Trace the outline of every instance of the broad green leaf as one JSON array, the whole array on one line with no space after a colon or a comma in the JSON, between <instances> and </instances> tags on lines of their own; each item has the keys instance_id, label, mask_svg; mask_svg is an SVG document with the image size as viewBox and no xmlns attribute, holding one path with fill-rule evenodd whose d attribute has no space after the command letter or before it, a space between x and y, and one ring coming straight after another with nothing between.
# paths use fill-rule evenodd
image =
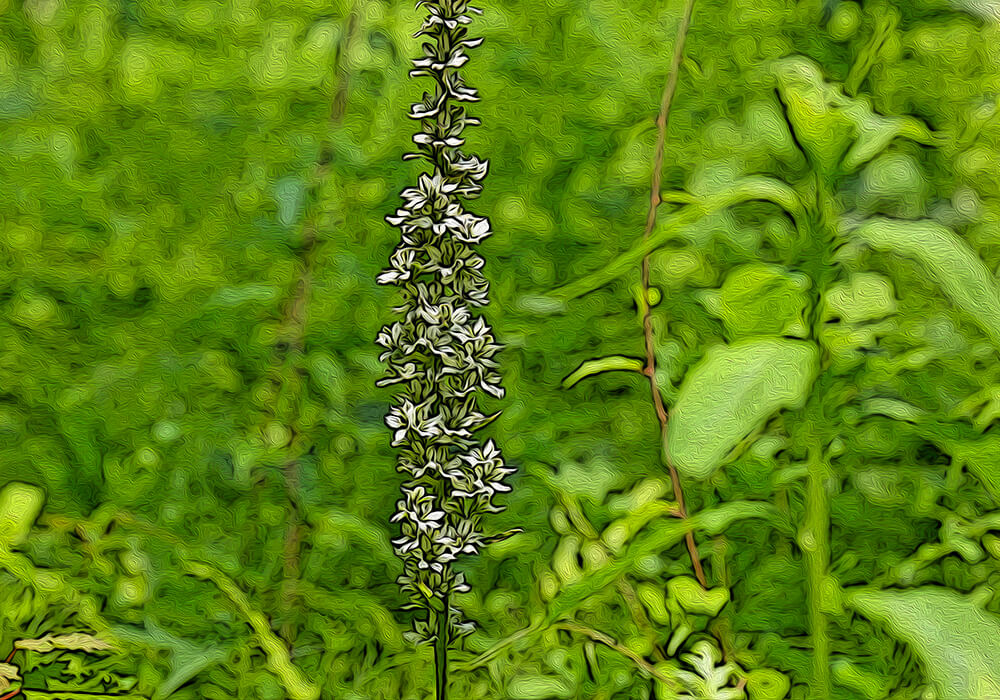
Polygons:
<instances>
[{"instance_id":1,"label":"broad green leaf","mask_svg":"<svg viewBox=\"0 0 1000 700\"><path fill-rule=\"evenodd\" d=\"M845 156L842 167L845 172L852 172L883 152L895 137L904 137L921 144L930 144L934 142L934 136L926 126L912 117L885 117L875 114L868 105L860 100L848 100L843 111L853 120L858 130L857 140Z\"/></svg>"},{"instance_id":2,"label":"broad green leaf","mask_svg":"<svg viewBox=\"0 0 1000 700\"><path fill-rule=\"evenodd\" d=\"M813 343L777 338L768 338L743 341L732 345L715 345L685 377L670 418L667 451L670 461L686 476L703 480L724 463L727 456L736 445L778 410L800 406L806 399L817 370L818 352Z\"/></svg>"},{"instance_id":3,"label":"broad green leaf","mask_svg":"<svg viewBox=\"0 0 1000 700\"><path fill-rule=\"evenodd\" d=\"M676 515L677 511L676 504L660 500L657 500L637 507L627 515L612 522L604 531L601 538L605 545L613 552L617 552L637 534L651 520L665 516Z\"/></svg>"},{"instance_id":4,"label":"broad green leaf","mask_svg":"<svg viewBox=\"0 0 1000 700\"><path fill-rule=\"evenodd\" d=\"M825 82L818 66L810 60L800 56L792 56L776 62L771 69L777 79L779 93L785 105L788 118L797 140L806 151L806 155L828 176L836 171L845 153L853 143L855 128L851 120L834 106L834 93Z\"/></svg>"},{"instance_id":5,"label":"broad green leaf","mask_svg":"<svg viewBox=\"0 0 1000 700\"><path fill-rule=\"evenodd\" d=\"M922 123L911 117L888 117L876 114L866 100L845 96L840 87L826 82L818 65L809 59L799 56L793 56L775 62L772 68L795 135L812 160L827 174L850 173L884 151L896 137L905 137L923 144L934 143L934 136Z\"/></svg>"},{"instance_id":6,"label":"broad green leaf","mask_svg":"<svg viewBox=\"0 0 1000 700\"><path fill-rule=\"evenodd\" d=\"M887 397L876 397L862 401L862 412L868 415L880 414L896 420L917 423L929 417L927 412L907 402Z\"/></svg>"},{"instance_id":7,"label":"broad green leaf","mask_svg":"<svg viewBox=\"0 0 1000 700\"><path fill-rule=\"evenodd\" d=\"M9 482L0 492L0 547L8 548L22 544L26 539L33 523L40 513L44 502L44 491L39 487L20 482Z\"/></svg>"},{"instance_id":8,"label":"broad green leaf","mask_svg":"<svg viewBox=\"0 0 1000 700\"><path fill-rule=\"evenodd\" d=\"M617 355L614 355L585 361L575 370L562 381L563 388L569 388L586 377L605 372L618 370L642 372L644 364L640 359Z\"/></svg>"},{"instance_id":9,"label":"broad green leaf","mask_svg":"<svg viewBox=\"0 0 1000 700\"><path fill-rule=\"evenodd\" d=\"M668 625L670 622L670 616L665 604L665 595L663 591L660 587L649 582L644 581L637 584L636 589L637 595L646 607L651 619L661 625Z\"/></svg>"},{"instance_id":10,"label":"broad green leaf","mask_svg":"<svg viewBox=\"0 0 1000 700\"><path fill-rule=\"evenodd\" d=\"M831 286L824 295L825 313L824 318L839 317L842 322L851 324L878 320L895 313L897 308L893 288L890 280L876 273L861 272L851 275L847 282Z\"/></svg>"},{"instance_id":11,"label":"broad green leaf","mask_svg":"<svg viewBox=\"0 0 1000 700\"><path fill-rule=\"evenodd\" d=\"M986 612L959 594L946 588L924 587L906 590L850 589L845 591L845 601L867 618L884 626L893 637L908 644L921 660L927 679L933 686L942 700L1000 697L1000 618Z\"/></svg>"},{"instance_id":12,"label":"broad green leaf","mask_svg":"<svg viewBox=\"0 0 1000 700\"><path fill-rule=\"evenodd\" d=\"M887 153L876 158L861 173L858 200L859 207L866 213L881 211L903 218L918 218L924 214L928 196L929 186L918 162L912 156L896 153Z\"/></svg>"},{"instance_id":13,"label":"broad green leaf","mask_svg":"<svg viewBox=\"0 0 1000 700\"><path fill-rule=\"evenodd\" d=\"M797 158L801 161L802 155L797 148L787 123L778 106L772 101L759 101L748 106L745 113L745 127L751 136L756 138L769 150L779 157L787 161L792 161Z\"/></svg>"},{"instance_id":14,"label":"broad green leaf","mask_svg":"<svg viewBox=\"0 0 1000 700\"><path fill-rule=\"evenodd\" d=\"M866 670L843 658L838 658L831 663L832 678L839 685L858 691L869 700L880 700L888 696L892 688L891 680Z\"/></svg>"},{"instance_id":15,"label":"broad green leaf","mask_svg":"<svg viewBox=\"0 0 1000 700\"><path fill-rule=\"evenodd\" d=\"M809 301L805 293L809 285L808 278L800 274L791 274L778 266L759 263L751 263L732 270L719 290L710 290L701 294L701 301L709 312L723 321L728 337L733 340L762 335L805 335L808 331L804 316Z\"/></svg>"},{"instance_id":16,"label":"broad green leaf","mask_svg":"<svg viewBox=\"0 0 1000 700\"><path fill-rule=\"evenodd\" d=\"M973 249L951 230L932 221L902 221L887 219L874 219L857 228L851 235L876 250L895 253L916 260L928 275L938 284L952 303L966 314L1000 347L1000 291L995 278Z\"/></svg>"}]
</instances>

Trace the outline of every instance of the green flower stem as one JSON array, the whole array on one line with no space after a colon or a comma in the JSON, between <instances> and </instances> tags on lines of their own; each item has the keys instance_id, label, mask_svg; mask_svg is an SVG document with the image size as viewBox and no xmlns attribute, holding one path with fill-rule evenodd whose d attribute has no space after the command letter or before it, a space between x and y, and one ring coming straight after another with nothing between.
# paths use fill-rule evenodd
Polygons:
<instances>
[{"instance_id":1,"label":"green flower stem","mask_svg":"<svg viewBox=\"0 0 1000 700\"><path fill-rule=\"evenodd\" d=\"M435 665L436 687L436 700L447 700L448 694L448 669L449 603L449 597L446 592L444 599L444 611L437 614L437 637L435 641Z\"/></svg>"}]
</instances>

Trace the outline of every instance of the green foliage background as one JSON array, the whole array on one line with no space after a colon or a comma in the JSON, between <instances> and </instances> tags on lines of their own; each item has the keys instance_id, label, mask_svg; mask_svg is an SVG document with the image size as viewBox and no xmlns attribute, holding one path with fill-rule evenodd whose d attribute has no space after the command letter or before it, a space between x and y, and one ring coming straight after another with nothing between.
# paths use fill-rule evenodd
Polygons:
<instances>
[{"instance_id":1,"label":"green foliage background","mask_svg":"<svg viewBox=\"0 0 1000 700\"><path fill-rule=\"evenodd\" d=\"M374 283L396 241L384 219L420 170L400 160L415 125L404 114L425 88L406 77L420 15L410 4L374 0L0 0L0 481L42 486L46 505L30 534L0 546L0 648L51 632L90 631L116 640L120 655L27 653L24 686L185 698L429 698L433 679L430 650L407 645L388 520L398 495L374 336L391 315L392 291ZM481 627L454 656L455 698L674 698L649 672L671 675L699 635L715 637L753 699L783 696L806 696L813 678L805 566L794 534L808 511L802 481L806 447L823 430L837 477L830 501L830 572L841 587L944 587L973 599L988 630L1000 612L1000 444L992 425L1000 413L995 337L988 329L1000 255L1000 10L994 2L697 0L670 120L663 188L708 198L745 173L802 183L814 166L788 132L769 61L800 54L880 115L918 117L934 134L933 144L895 140L875 162L837 180L838 198L853 216L933 220L956 231L984 263L988 279L964 307L918 255L900 256L886 243L840 248L840 289L825 296L829 383L818 386L830 425L816 430L796 407L767 416L707 478L685 478L690 512L708 512L698 536L711 587L729 589L722 612L679 608L667 585L692 571L675 518L647 381L638 373L605 372L566 388L561 381L589 358L644 355L637 267L578 298L552 303L552 291L603 269L639 243L648 204L658 110L682 3L511 0L486 4L470 33L486 37L465 72L483 100L470 109L484 124L469 132L470 150L491 162L476 212L490 216L495 233L483 246L507 395L492 433L517 473L494 527L526 530L464 564L473 591L458 601ZM822 259L789 256L790 220L771 203L750 202L704 216L652 257L659 381L668 406L679 400L683 379L712 346L765 336L802 337ZM934 665L935 605L906 607L860 593L851 605L829 604L832 698L950 697Z\"/></svg>"}]
</instances>

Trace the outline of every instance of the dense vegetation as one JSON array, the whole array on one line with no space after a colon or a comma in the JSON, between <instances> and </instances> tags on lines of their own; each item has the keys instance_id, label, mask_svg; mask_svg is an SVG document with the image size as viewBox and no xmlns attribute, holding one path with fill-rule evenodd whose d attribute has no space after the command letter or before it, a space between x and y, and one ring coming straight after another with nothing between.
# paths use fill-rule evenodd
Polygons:
<instances>
[{"instance_id":1,"label":"dense vegetation","mask_svg":"<svg viewBox=\"0 0 1000 700\"><path fill-rule=\"evenodd\" d=\"M483 122L464 135L490 169L475 211L490 218L494 234L480 245L505 397L483 401L501 416L486 429L515 471L490 531L525 530L455 564L471 587L452 601L477 628L451 650L451 697L525 700L659 698L1000 698L1000 413L1000 6L992 0L699 0L686 2L509 2L484 4L469 33L486 39L462 72L481 97L468 111ZM385 422L391 398L375 339L400 296L377 281L399 239L386 220L423 167L399 157L412 148L409 109L429 87L409 78L425 8L373 0L0 0L0 655L0 698L74 698L68 691L163 699L423 700L434 696L434 650L403 637L412 627L391 520L403 481ZM654 178L661 100L677 60L660 175ZM653 181L663 200L646 229ZM650 383L670 415L661 425Z\"/></svg>"}]
</instances>

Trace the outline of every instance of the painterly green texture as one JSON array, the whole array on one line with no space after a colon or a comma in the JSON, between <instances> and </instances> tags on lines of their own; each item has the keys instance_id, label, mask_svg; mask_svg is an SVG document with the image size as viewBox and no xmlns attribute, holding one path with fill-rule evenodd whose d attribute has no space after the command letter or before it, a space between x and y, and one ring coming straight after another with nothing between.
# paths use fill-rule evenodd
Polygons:
<instances>
[{"instance_id":1,"label":"painterly green texture","mask_svg":"<svg viewBox=\"0 0 1000 700\"><path fill-rule=\"evenodd\" d=\"M696 0L668 122L658 218L644 245L658 112L684 4L678 1L483 2L469 34L486 38L462 72L483 98L470 106L469 150L491 163L476 213L490 217L495 234L481 245L506 397L483 410L504 412L487 429L516 471L491 529L524 529L460 566L473 589L455 601L478 628L451 655L451 697L473 700L706 698L921 698L959 688L941 649L987 649L978 635L1000 619L1000 376L996 269L1000 266L1000 16L993 0ZM434 695L433 650L404 640L412 621L398 586L391 517L401 484L384 422L390 399L374 339L399 297L375 282L398 239L385 220L417 177L406 111L429 87L407 76L422 12L408 2L357 0L0 0L0 657L19 641L80 632L107 640L115 649L20 650L13 658L28 699L88 693L167 699L426 700ZM713 353L755 342L810 348L819 369L801 402L772 400L776 386L804 375L801 365L759 387L748 405L739 391L713 391L696 431L720 427L712 458L681 474L689 520L680 520L645 367L640 262L649 252L655 387L671 413ZM697 605L687 531L692 530L711 592ZM947 623L919 597L930 589L957 602ZM1000 659L981 658L979 687L997 687ZM884 606L851 606L845 594L862 585Z\"/></svg>"}]
</instances>

